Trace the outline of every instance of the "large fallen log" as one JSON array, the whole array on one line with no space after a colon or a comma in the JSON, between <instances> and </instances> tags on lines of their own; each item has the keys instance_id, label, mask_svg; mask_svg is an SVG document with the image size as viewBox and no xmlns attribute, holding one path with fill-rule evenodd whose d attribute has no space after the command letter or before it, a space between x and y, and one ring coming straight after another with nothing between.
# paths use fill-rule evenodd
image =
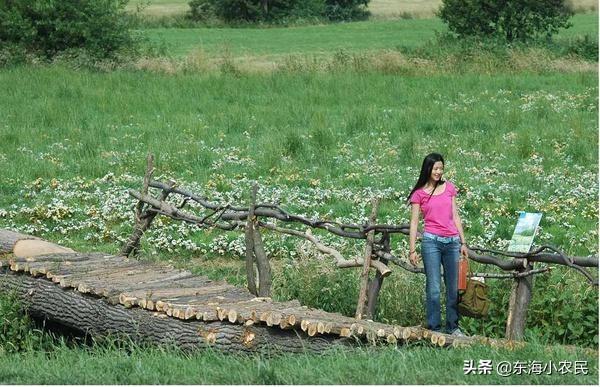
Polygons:
<instances>
[{"instance_id":1,"label":"large fallen log","mask_svg":"<svg viewBox=\"0 0 600 387\"><path fill-rule=\"evenodd\" d=\"M0 269L0 292L13 292L33 318L47 320L81 334L87 334L97 338L109 335L125 335L134 342L167 345L174 345L185 350L201 349L211 347L224 352L299 352L303 351L320 352L336 344L344 345L354 340L330 336L309 337L300 330L284 330L257 325L246 325L232 324L226 321L207 322L196 320L184 320L171 318L163 313L153 312L139 308L127 308L122 305L112 305L104 299L81 293L73 289L61 288L44 277L33 278L27 275L15 273L4 267Z\"/></svg>"}]
</instances>

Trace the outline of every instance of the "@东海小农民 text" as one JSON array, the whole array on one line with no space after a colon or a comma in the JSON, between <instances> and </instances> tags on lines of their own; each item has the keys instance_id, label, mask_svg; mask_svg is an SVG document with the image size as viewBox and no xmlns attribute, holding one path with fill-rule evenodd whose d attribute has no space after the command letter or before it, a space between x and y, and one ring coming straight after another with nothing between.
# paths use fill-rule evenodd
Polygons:
<instances>
[{"instance_id":1,"label":"@\u4e1c\u6d77\u5c0f\u519c\u6c11 text","mask_svg":"<svg viewBox=\"0 0 600 387\"><path fill-rule=\"evenodd\" d=\"M494 373L501 376L522 375L550 375L555 374L564 375L568 374L581 375L587 375L589 370L587 361L573 361L569 360L555 361L496 361L483 359L475 360L464 360L463 367L463 371L465 375L490 375Z\"/></svg>"}]
</instances>

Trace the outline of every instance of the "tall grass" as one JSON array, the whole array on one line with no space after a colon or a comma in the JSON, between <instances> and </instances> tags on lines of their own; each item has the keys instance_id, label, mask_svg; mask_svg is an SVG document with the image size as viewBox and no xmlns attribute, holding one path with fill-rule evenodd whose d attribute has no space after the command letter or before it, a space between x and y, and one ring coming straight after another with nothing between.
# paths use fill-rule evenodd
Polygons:
<instances>
[{"instance_id":1,"label":"tall grass","mask_svg":"<svg viewBox=\"0 0 600 387\"><path fill-rule=\"evenodd\" d=\"M250 166L229 162L219 172L233 175L242 169L248 177L284 176L268 172L272 167L311 170L302 174L319 180L352 169L349 165L331 163L346 142L353 158L361 158L371 145L393 152L377 161L382 167L393 168L406 177L403 188L413 180L404 168L417 166L421 156L419 149L435 146L447 153L449 161L462 164L458 171L478 157L459 153L465 150L476 150L483 155L501 152L507 158L499 164L506 167L528 161L533 151L542 156L543 166L548 168L566 166L551 141L564 142L564 152L581 166L597 161L595 149L596 97L593 92L596 77L594 73L490 76L478 74L399 77L376 74L277 74L269 76L166 75L119 71L108 74L71 71L59 68L37 69L19 68L0 72L5 97L0 103L0 131L3 147L4 178L27 181L40 177L100 177L109 172L140 172L138 157L150 149L157 154L159 167L180 175L192 174L197 181L205 181L212 162L223 155L210 150L221 146L234 147L257 162ZM360 185L383 188L389 184L384 174L376 177L361 176ZM532 177L530 173L519 173L506 181L513 183ZM329 184L353 187L356 183L333 178ZM510 132L510 143L500 149L499 145ZM287 165L279 155L287 156L293 162Z\"/></svg>"},{"instance_id":2,"label":"tall grass","mask_svg":"<svg viewBox=\"0 0 600 387\"><path fill-rule=\"evenodd\" d=\"M558 347L545 348L537 344L513 351L491 349L487 347L476 347L465 349L442 350L430 347L410 346L398 349L391 348L342 350L334 349L320 355L303 354L268 356L228 355L209 351L187 354L175 349L150 348L105 344L88 348L72 349L60 344L51 353L29 352L7 355L0 363L0 381L9 384L166 384L527 384L594 384L598 376L598 360L596 356L579 351L571 352ZM495 367L499 362L518 362L528 365L532 362L558 367L561 362L571 362L571 372L562 374L556 370L539 375L520 373L504 377L497 374ZM464 367L465 361L472 360L477 367L480 360L492 360L493 368L489 374L465 374ZM575 361L584 362L587 374L575 374L573 365Z\"/></svg>"}]
</instances>

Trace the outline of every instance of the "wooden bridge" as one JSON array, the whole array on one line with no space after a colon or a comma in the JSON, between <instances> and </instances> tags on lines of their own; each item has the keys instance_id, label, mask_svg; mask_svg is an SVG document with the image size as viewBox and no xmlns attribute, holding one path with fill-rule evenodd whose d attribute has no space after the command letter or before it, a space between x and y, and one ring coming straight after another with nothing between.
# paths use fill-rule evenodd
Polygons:
<instances>
[{"instance_id":1,"label":"wooden bridge","mask_svg":"<svg viewBox=\"0 0 600 387\"><path fill-rule=\"evenodd\" d=\"M210 346L226 351L321 351L335 344L350 345L363 343L395 345L413 341L424 341L440 346L460 346L478 342L499 346L512 345L516 343L479 337L458 338L417 327L394 326L366 320L360 320L303 306L296 300L277 302L269 298L257 298L246 290L220 281L216 281L161 263L150 263L124 257L99 253L82 253L26 235L0 229L0 291L13 291L22 301L30 314L82 333L100 337L109 334L126 335L135 341L173 344L186 349L203 348Z\"/></svg>"}]
</instances>

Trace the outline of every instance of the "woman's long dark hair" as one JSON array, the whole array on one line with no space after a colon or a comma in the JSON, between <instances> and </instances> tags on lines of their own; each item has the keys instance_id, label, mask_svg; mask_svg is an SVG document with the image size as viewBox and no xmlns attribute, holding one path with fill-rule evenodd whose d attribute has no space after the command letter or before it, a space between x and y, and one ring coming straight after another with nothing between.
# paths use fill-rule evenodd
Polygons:
<instances>
[{"instance_id":1,"label":"woman's long dark hair","mask_svg":"<svg viewBox=\"0 0 600 387\"><path fill-rule=\"evenodd\" d=\"M424 158L421 169L419 177L415 185L411 191L407 198L407 203L410 203L410 198L416 190L425 186L429 179L431 175L433 167L436 162L441 161L443 165L445 163L442 155L437 153L430 153ZM433 193L439 184L443 184L444 182L441 178L440 181L436 183L432 191L431 196Z\"/></svg>"}]
</instances>

